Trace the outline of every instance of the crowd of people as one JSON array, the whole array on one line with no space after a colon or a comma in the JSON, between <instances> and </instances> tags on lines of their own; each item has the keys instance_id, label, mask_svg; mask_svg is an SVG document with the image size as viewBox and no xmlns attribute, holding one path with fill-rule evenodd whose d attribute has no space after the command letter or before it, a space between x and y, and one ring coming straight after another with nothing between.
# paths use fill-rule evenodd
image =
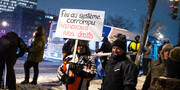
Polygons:
<instances>
[{"instance_id":1,"label":"crowd of people","mask_svg":"<svg viewBox=\"0 0 180 90\"><path fill-rule=\"evenodd\" d=\"M108 37L104 37L102 45L96 52L101 52L105 53L107 52L111 52L111 55L109 57L105 56L100 57L101 64L104 70L104 76L102 80L101 90L136 90L137 80L140 70L134 62L135 62L136 55L139 49L140 45L140 37L138 34L135 38L135 40L130 43L127 48L127 43L126 36L120 33L114 36L117 38L111 43L109 42ZM33 34L33 38L31 39L31 43L27 46L23 40L14 32L9 32L5 35L0 38L0 81L2 84L3 78L3 72L6 64L7 68L7 79L6 81L8 90L16 90L16 80L15 75L14 68L17 58L22 57L26 51L28 54L26 62L25 60L24 67L25 77L21 84L31 84L36 85L38 80L39 68L39 63L42 62L44 53L45 43L44 28L41 26L37 26ZM90 81L96 76L96 65L87 41L85 40L79 40L77 44L77 50L76 47L75 40L71 39L65 39L66 41L63 47L63 61L62 65L58 68L57 72L57 76L62 83L63 89L68 90L87 90L90 85ZM158 60L152 60L150 56L152 46L151 42L147 42L145 46L144 46L142 59L143 61L143 75L146 75L146 78L142 88L142 90L147 90L152 88L151 85L152 79L155 77L165 76L166 77L180 79L180 72L176 69L180 67L180 46L174 46L170 43L168 39L166 39L163 45L159 47L158 52ZM33 81L29 82L29 77L30 71L29 71L31 67L33 67L34 73ZM132 53L128 58L127 51ZM1 86L0 84L0 88L4 88Z\"/></svg>"}]
</instances>

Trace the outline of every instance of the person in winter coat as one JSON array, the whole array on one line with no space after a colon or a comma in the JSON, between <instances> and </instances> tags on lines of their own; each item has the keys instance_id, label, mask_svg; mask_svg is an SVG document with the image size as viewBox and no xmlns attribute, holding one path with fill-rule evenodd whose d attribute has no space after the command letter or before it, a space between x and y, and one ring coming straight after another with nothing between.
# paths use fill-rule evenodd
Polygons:
<instances>
[{"instance_id":1,"label":"person in winter coat","mask_svg":"<svg viewBox=\"0 0 180 90\"><path fill-rule=\"evenodd\" d=\"M104 80L102 84L101 90L136 90L136 87L135 89L137 82L138 70L137 66L133 63L134 62L127 57L126 56L126 36L124 35L120 35L112 44L112 53L110 58L106 66L104 78Z\"/></svg>"},{"instance_id":2,"label":"person in winter coat","mask_svg":"<svg viewBox=\"0 0 180 90\"><path fill-rule=\"evenodd\" d=\"M137 52L138 52L140 45L140 41L139 43L140 37L138 34L135 38L135 41L133 41L129 44L128 48L128 52L129 51L133 52L134 55L130 55L130 56L134 63L135 61Z\"/></svg>"},{"instance_id":3,"label":"person in winter coat","mask_svg":"<svg viewBox=\"0 0 180 90\"><path fill-rule=\"evenodd\" d=\"M168 57L166 66L167 70L167 77L172 78L180 79L180 70L179 72L180 64L180 47L176 47L170 51L169 58Z\"/></svg>"},{"instance_id":4,"label":"person in winter coat","mask_svg":"<svg viewBox=\"0 0 180 90\"><path fill-rule=\"evenodd\" d=\"M29 72L31 67L33 67L34 72L34 76L32 82L31 80L31 84L32 84L36 85L37 83L38 76L39 72L39 61L40 63L43 59L43 56L45 47L45 43L44 28L41 26L39 26L35 28L36 31L35 38L30 47L27 48L27 50L28 54L27 59L24 64L25 78L25 80L20 83L23 84L28 84L29 82L29 74L30 74Z\"/></svg>"},{"instance_id":5,"label":"person in winter coat","mask_svg":"<svg viewBox=\"0 0 180 90\"><path fill-rule=\"evenodd\" d=\"M8 32L8 33L0 38L0 82L1 84L3 72L6 64L7 68L7 74L6 83L8 87L9 90L16 90L16 79L15 75L14 66L16 62L17 58L22 57L24 54L26 49L26 45L24 41L19 37L18 36L15 32ZM19 53L17 50L19 47ZM0 88L2 88L1 85Z\"/></svg>"},{"instance_id":6,"label":"person in winter coat","mask_svg":"<svg viewBox=\"0 0 180 90\"><path fill-rule=\"evenodd\" d=\"M63 88L67 90L88 90L89 85L91 80L95 77L96 73L96 66L94 61L90 55L92 55L91 54L90 50L88 46L88 42L86 41L78 41L77 52L75 56L75 60L74 61L72 60L73 56L74 55L71 55L67 56L63 62L63 63L58 69L57 74L59 79L63 84ZM72 53L74 49L75 48L72 48Z\"/></svg>"},{"instance_id":7,"label":"person in winter coat","mask_svg":"<svg viewBox=\"0 0 180 90\"><path fill-rule=\"evenodd\" d=\"M166 61L169 55L170 50L172 50L174 46L170 44L165 44L162 49L160 53L160 58L159 56L158 60L153 61L151 64L151 66L146 76L146 79L143 85L143 86L142 90L146 90L150 88L150 83L151 81L154 77L167 76L166 67L165 69L166 63Z\"/></svg>"},{"instance_id":8,"label":"person in winter coat","mask_svg":"<svg viewBox=\"0 0 180 90\"><path fill-rule=\"evenodd\" d=\"M106 53L113 51L111 50L112 48L112 46L107 37L108 36L105 36L102 41L103 41L103 42L100 49L97 50L97 52L101 52ZM100 57L100 58L102 65L102 66L105 70L105 66L108 60L107 58L109 58L107 56L104 56Z\"/></svg>"}]
</instances>

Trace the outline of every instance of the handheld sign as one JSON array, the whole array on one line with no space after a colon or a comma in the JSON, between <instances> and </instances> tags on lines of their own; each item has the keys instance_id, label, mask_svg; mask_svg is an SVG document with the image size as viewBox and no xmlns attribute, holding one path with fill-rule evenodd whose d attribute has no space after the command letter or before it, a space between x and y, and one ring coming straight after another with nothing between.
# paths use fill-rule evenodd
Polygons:
<instances>
[{"instance_id":1,"label":"handheld sign","mask_svg":"<svg viewBox=\"0 0 180 90\"><path fill-rule=\"evenodd\" d=\"M56 31L55 37L69 38L73 39L90 40L96 41L100 41L102 37L103 24L104 20L104 16L105 12L103 11L88 10L76 9L61 9L60 12L58 21Z\"/></svg>"},{"instance_id":2,"label":"handheld sign","mask_svg":"<svg viewBox=\"0 0 180 90\"><path fill-rule=\"evenodd\" d=\"M76 39L75 45L74 48L73 57L72 61L75 62L75 57L78 41L78 39L84 40L88 40L99 41L101 40L103 27L104 17L105 12L103 11L88 10L74 9L61 9L60 12L58 21L56 30L55 37L59 37L66 38ZM70 73L70 77L72 74L73 73Z\"/></svg>"}]
</instances>

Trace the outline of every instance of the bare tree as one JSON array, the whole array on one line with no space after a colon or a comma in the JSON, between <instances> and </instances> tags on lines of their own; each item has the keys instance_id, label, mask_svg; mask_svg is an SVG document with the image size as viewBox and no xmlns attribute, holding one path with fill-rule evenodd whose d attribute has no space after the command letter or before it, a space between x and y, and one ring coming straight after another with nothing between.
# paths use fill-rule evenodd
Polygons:
<instances>
[{"instance_id":1,"label":"bare tree","mask_svg":"<svg viewBox=\"0 0 180 90\"><path fill-rule=\"evenodd\" d=\"M140 50L139 48L136 58L135 63L139 68L141 53L142 55L142 51L144 47L147 35L149 26L150 25L151 17L155 7L157 0L147 0L148 4L148 10L145 23L143 29L142 41L140 43Z\"/></svg>"},{"instance_id":2,"label":"bare tree","mask_svg":"<svg viewBox=\"0 0 180 90\"><path fill-rule=\"evenodd\" d=\"M120 28L129 29L134 27L134 23L131 21L126 19L121 16L114 15L116 16L112 17L114 16L109 16L107 17L109 18L105 19L104 24L107 25Z\"/></svg>"},{"instance_id":3,"label":"bare tree","mask_svg":"<svg viewBox=\"0 0 180 90\"><path fill-rule=\"evenodd\" d=\"M159 34L161 34L166 27L165 23L164 25L163 22L153 19L152 18L148 29L149 33L148 31L149 35L153 36L157 38L159 38ZM145 25L145 19L146 21L145 15L141 15L139 20L140 22L140 28L143 32L144 23Z\"/></svg>"}]
</instances>

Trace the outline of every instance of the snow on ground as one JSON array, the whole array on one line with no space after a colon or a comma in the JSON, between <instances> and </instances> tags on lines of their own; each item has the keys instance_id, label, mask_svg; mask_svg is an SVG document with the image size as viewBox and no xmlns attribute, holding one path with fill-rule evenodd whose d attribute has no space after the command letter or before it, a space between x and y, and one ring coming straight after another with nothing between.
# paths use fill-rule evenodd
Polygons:
<instances>
[{"instance_id":1,"label":"snow on ground","mask_svg":"<svg viewBox=\"0 0 180 90\"><path fill-rule=\"evenodd\" d=\"M17 90L62 90L61 81L60 83L57 77L57 68L59 67L59 63L55 62L41 62L39 65L39 72L38 83L37 85L27 84L20 84L20 82L24 80L24 67L23 69L24 61L26 60L18 60L16 63L15 68L16 76ZM90 82L90 85L89 90L99 90L98 88L102 87L101 86L102 80L100 79L95 79ZM142 77L138 77L138 82L137 87L136 85L137 90L141 90L143 84L145 79L145 76L140 76ZM32 81L33 74L33 70L31 67L30 74L30 81Z\"/></svg>"}]
</instances>

